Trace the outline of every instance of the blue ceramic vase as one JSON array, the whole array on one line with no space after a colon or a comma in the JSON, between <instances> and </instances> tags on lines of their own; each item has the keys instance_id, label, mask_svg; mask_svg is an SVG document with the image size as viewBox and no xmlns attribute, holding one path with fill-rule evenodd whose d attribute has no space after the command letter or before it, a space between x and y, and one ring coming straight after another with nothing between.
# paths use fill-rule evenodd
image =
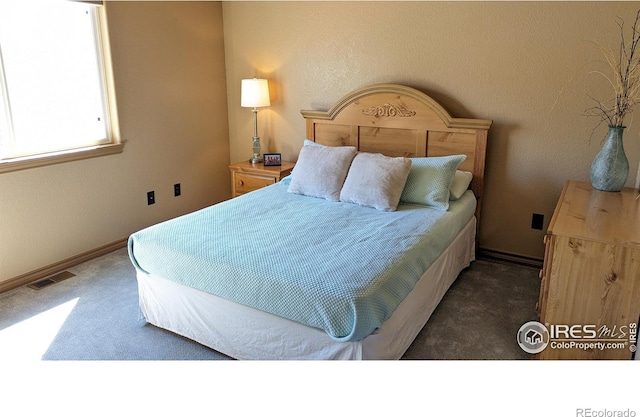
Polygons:
<instances>
[{"instance_id":1,"label":"blue ceramic vase","mask_svg":"<svg viewBox=\"0 0 640 417\"><path fill-rule=\"evenodd\" d=\"M629 167L628 160L625 154L623 144L623 136L624 126L609 126L609 130L601 150L596 156L592 163L590 175L591 182L593 187L598 190L615 192L619 191L623 188L629 173Z\"/></svg>"}]
</instances>

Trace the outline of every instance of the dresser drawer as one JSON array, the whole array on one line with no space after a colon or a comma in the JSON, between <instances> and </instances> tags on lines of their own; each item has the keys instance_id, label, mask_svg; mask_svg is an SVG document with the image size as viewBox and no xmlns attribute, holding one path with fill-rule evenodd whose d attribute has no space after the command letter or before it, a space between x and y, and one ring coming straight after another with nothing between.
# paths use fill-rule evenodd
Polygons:
<instances>
[{"instance_id":1,"label":"dresser drawer","mask_svg":"<svg viewBox=\"0 0 640 417\"><path fill-rule=\"evenodd\" d=\"M235 190L236 194L241 194L256 190L275 183L276 181L274 178L257 176L252 174L237 172L234 176L234 182Z\"/></svg>"}]
</instances>

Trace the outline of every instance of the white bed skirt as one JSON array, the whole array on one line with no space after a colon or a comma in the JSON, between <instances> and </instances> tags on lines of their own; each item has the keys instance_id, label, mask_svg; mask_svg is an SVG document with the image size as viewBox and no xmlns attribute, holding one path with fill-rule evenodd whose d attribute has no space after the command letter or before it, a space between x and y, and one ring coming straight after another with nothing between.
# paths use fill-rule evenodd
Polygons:
<instances>
[{"instance_id":1,"label":"white bed skirt","mask_svg":"<svg viewBox=\"0 0 640 417\"><path fill-rule=\"evenodd\" d=\"M274 360L279 359L400 359L424 326L446 292L462 270L475 259L475 242L476 220L474 216L465 226L452 243L431 266L387 321L375 332L358 342L336 342L323 331L230 301L208 293L138 271L137 276L140 308L147 322L186 337L236 359Z\"/></svg>"}]
</instances>

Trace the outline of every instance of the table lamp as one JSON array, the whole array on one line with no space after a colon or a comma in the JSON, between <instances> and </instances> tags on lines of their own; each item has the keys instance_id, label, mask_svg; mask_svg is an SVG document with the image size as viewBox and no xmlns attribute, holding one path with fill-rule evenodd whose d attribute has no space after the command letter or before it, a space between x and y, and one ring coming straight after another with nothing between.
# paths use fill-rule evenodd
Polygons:
<instances>
[{"instance_id":1,"label":"table lamp","mask_svg":"<svg viewBox=\"0 0 640 417\"><path fill-rule=\"evenodd\" d=\"M267 79L262 79L253 78L251 79L241 79L241 107L249 107L253 108L254 133L253 138L253 157L249 160L253 164L262 162L260 139L258 136L257 123L257 117L258 107L266 107L270 105L270 100Z\"/></svg>"}]
</instances>

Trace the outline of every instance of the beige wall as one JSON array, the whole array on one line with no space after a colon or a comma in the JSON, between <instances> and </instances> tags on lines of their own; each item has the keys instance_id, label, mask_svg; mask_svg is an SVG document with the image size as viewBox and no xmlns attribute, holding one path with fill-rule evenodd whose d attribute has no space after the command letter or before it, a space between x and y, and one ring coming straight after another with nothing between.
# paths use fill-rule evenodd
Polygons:
<instances>
[{"instance_id":1,"label":"beige wall","mask_svg":"<svg viewBox=\"0 0 640 417\"><path fill-rule=\"evenodd\" d=\"M0 174L0 283L121 239L141 228L230 197L228 163L250 158L251 110L239 107L240 79L254 76L269 77L273 105L260 113L260 134L268 151L283 153L283 158L294 161L304 138L304 124L299 109L327 109L348 91L373 83L390 82L406 84L420 89L445 105L454 116L494 119L490 132L481 236L481 247L532 257L542 257L542 232L529 229L532 212L545 214L545 229L565 180L588 180L589 167L606 129L603 125L592 134L595 121L580 115L590 104L584 89L601 93L603 88L585 75L592 69L602 69L596 62L600 57L591 40L615 46L618 41L614 17L632 20L637 3L583 2L222 2L107 2L121 134L126 143L123 154L15 172ZM640 155L638 123L629 119L625 143L632 171L627 185L632 185ZM146 192L155 189L157 204L146 206ZM180 181L184 195L173 198L172 185Z\"/></svg>"},{"instance_id":2,"label":"beige wall","mask_svg":"<svg viewBox=\"0 0 640 417\"><path fill-rule=\"evenodd\" d=\"M493 119L494 124L490 131L486 172L486 189L481 226L480 244L484 248L536 258L543 256L542 232L530 229L532 212L544 214L546 228L563 185L569 179L588 181L591 161L598 151L607 126L602 126L592 133L596 120L585 118L581 113L591 105L584 90L602 94L604 86L585 74L603 67L596 62L601 57L592 41L616 47L619 40L615 18L619 16L631 24L638 4L633 2L286 2L223 2L223 9L231 156L232 162L250 158L251 110L239 107L240 79L254 76L269 78L273 105L259 114L260 133L269 151L282 153L285 160L295 160L304 138L304 124L299 109L326 109L351 90L374 83L401 83L420 89L439 101L455 116ZM629 119L625 142L631 168L628 185L633 185L640 156L639 138L640 124Z\"/></svg>"},{"instance_id":3,"label":"beige wall","mask_svg":"<svg viewBox=\"0 0 640 417\"><path fill-rule=\"evenodd\" d=\"M126 143L122 154L8 173L0 175L0 282L7 280L125 238L132 232L162 220L195 210L230 197L229 152L221 4L205 2L181 3L157 2L108 2L107 7L121 135ZM147 207L146 191L155 190L157 203ZM173 198L173 183L182 184L182 196Z\"/></svg>"}]
</instances>

